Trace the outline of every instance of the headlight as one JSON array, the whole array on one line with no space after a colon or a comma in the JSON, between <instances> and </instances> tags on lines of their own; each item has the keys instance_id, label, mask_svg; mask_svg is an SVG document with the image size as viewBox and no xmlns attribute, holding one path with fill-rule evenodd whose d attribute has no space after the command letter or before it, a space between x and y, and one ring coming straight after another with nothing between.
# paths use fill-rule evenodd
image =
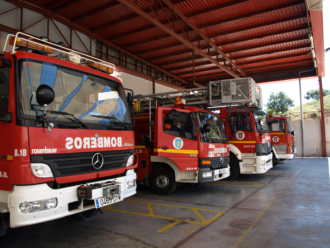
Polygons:
<instances>
[{"instance_id":1,"label":"headlight","mask_svg":"<svg viewBox=\"0 0 330 248\"><path fill-rule=\"evenodd\" d=\"M30 202L26 202L22 203L19 205L19 209L21 213L26 213L37 212L52 209L56 207L57 205L57 198L50 198L48 199Z\"/></svg>"},{"instance_id":2,"label":"headlight","mask_svg":"<svg viewBox=\"0 0 330 248\"><path fill-rule=\"evenodd\" d=\"M136 180L134 179L135 180L128 181L127 184L127 189L128 189L132 188L136 186Z\"/></svg>"},{"instance_id":3,"label":"headlight","mask_svg":"<svg viewBox=\"0 0 330 248\"><path fill-rule=\"evenodd\" d=\"M35 163L37 164L31 164L32 171L35 176L41 178L46 178L53 177L53 174L49 166L45 164L39 164Z\"/></svg>"},{"instance_id":4,"label":"headlight","mask_svg":"<svg viewBox=\"0 0 330 248\"><path fill-rule=\"evenodd\" d=\"M212 176L212 172L206 172L202 174L203 178L213 177Z\"/></svg>"},{"instance_id":5,"label":"headlight","mask_svg":"<svg viewBox=\"0 0 330 248\"><path fill-rule=\"evenodd\" d=\"M134 155L130 155L129 159L128 157L127 166L126 164L127 167L132 165L134 161Z\"/></svg>"}]
</instances>

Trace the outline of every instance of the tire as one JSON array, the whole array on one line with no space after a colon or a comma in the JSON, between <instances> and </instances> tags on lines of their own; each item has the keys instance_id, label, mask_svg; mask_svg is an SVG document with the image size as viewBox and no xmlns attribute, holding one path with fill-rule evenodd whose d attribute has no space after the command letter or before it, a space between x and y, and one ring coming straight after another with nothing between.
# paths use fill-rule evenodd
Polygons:
<instances>
[{"instance_id":1,"label":"tire","mask_svg":"<svg viewBox=\"0 0 330 248\"><path fill-rule=\"evenodd\" d=\"M237 178L237 177L240 173L239 164L237 159L235 155L231 153L230 154L230 176L228 178L229 180L233 180L233 179Z\"/></svg>"},{"instance_id":2,"label":"tire","mask_svg":"<svg viewBox=\"0 0 330 248\"><path fill-rule=\"evenodd\" d=\"M177 182L175 182L175 177L174 173L172 169L166 166L158 167L156 166L151 175L150 180L150 185L153 192L157 194L164 195L168 195L173 193L177 187Z\"/></svg>"},{"instance_id":3,"label":"tire","mask_svg":"<svg viewBox=\"0 0 330 248\"><path fill-rule=\"evenodd\" d=\"M279 160L275 158L275 156L273 152L272 155L272 159L273 167L275 167L279 162Z\"/></svg>"}]
</instances>

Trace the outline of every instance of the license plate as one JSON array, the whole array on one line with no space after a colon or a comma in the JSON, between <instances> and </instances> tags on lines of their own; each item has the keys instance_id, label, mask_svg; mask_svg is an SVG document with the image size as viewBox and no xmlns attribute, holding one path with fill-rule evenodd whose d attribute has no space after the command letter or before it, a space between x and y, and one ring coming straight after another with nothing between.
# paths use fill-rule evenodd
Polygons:
<instances>
[{"instance_id":1,"label":"license plate","mask_svg":"<svg viewBox=\"0 0 330 248\"><path fill-rule=\"evenodd\" d=\"M94 200L95 204L95 207L98 208L99 208L110 205L111 204L122 201L121 195L119 193L118 195L114 195L112 198L108 198L104 197L105 198L99 198Z\"/></svg>"},{"instance_id":2,"label":"license plate","mask_svg":"<svg viewBox=\"0 0 330 248\"><path fill-rule=\"evenodd\" d=\"M219 174L223 174L227 172L225 171L228 169L220 169L215 171L215 175Z\"/></svg>"}]
</instances>

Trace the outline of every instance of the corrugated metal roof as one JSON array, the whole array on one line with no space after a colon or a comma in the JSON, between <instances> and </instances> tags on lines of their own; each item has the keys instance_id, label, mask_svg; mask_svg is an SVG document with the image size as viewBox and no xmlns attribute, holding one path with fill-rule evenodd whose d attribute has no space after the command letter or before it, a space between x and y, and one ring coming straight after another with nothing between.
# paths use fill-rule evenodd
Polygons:
<instances>
[{"instance_id":1,"label":"corrugated metal roof","mask_svg":"<svg viewBox=\"0 0 330 248\"><path fill-rule=\"evenodd\" d=\"M309 66L313 63L310 53L310 41L307 36L311 33L307 17L307 12L304 0L248 0L172 0L173 5L186 16L188 20L199 28L200 32L204 34L240 68L249 76L255 66L257 73L269 73L275 68L281 67L277 63L287 63L287 69L294 68L298 65ZM182 78L193 78L193 54L191 49L176 38L170 35L161 28L154 25L144 17L139 15L119 1L107 0L90 1L86 0L66 1L40 0L25 0L30 3L53 12L58 15L116 44ZM139 0L135 1L140 9L146 12L146 16L155 18L167 27L174 30L181 37L188 38L188 42L196 47L200 47L204 53L210 53L213 59L222 59L213 48L209 49L206 41L196 34L189 25L178 17L172 15L172 10L161 1L157 8L156 1ZM202 82L206 81L209 75L219 73L219 76L231 78L232 76L220 69L216 65L200 55L195 54L195 76ZM231 62L227 59L226 67Z\"/></svg>"}]
</instances>

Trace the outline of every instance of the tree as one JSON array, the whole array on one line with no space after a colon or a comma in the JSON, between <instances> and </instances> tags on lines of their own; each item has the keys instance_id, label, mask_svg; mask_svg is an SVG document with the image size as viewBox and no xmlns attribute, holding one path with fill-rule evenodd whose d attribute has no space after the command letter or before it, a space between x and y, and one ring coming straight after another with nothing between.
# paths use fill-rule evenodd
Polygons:
<instances>
[{"instance_id":1,"label":"tree","mask_svg":"<svg viewBox=\"0 0 330 248\"><path fill-rule=\"evenodd\" d=\"M318 100L320 97L319 89L315 89L313 90L309 90L304 97L305 99L309 100L311 99ZM330 90L324 89L323 90L323 96L325 96L329 94L330 94Z\"/></svg>"},{"instance_id":2,"label":"tree","mask_svg":"<svg viewBox=\"0 0 330 248\"><path fill-rule=\"evenodd\" d=\"M287 111L289 107L294 107L293 100L287 95L282 91L281 91L277 93L272 92L266 106L270 112L272 112L279 113L279 112L283 113Z\"/></svg>"}]
</instances>

